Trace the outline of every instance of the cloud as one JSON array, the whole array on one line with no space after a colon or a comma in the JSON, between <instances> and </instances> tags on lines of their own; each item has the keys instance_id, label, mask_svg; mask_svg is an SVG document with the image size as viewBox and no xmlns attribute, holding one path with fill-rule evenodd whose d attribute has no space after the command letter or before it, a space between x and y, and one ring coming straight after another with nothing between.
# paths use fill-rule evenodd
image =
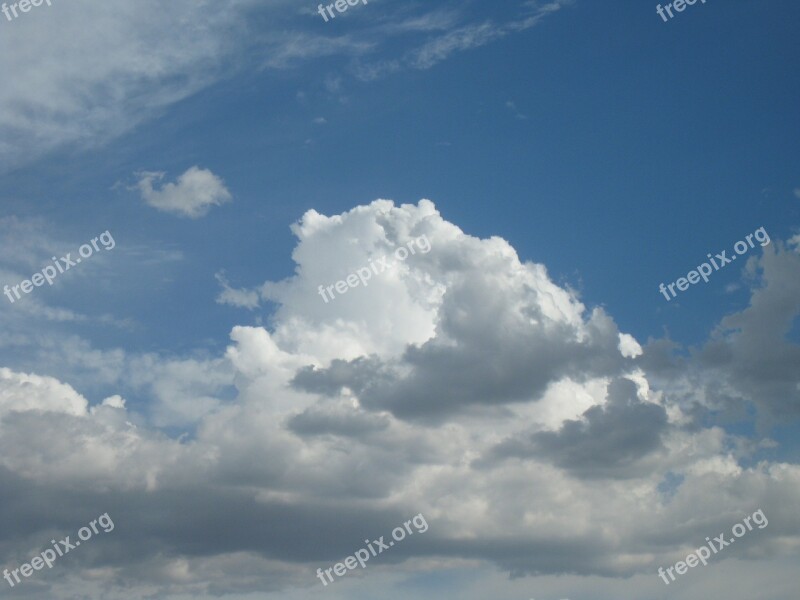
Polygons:
<instances>
[{"instance_id":1,"label":"cloud","mask_svg":"<svg viewBox=\"0 0 800 600\"><path fill-rule=\"evenodd\" d=\"M315 568L333 564L418 513L424 513L431 531L398 545L363 578L339 582L373 596L392 582L445 565L454 573L490 573L477 586L497 581L496 569L515 576L545 577L550 589L588 590L587 581L619 591L624 576L644 582L646 600L664 595L654 569L685 557L686 548L726 529L760 507L772 522L720 556L714 568L753 572L766 555L776 573L791 573L800 539L800 467L762 435L745 426L726 430L711 408L726 408L722 394L737 386L739 402L794 419L797 345L783 338L796 305L797 253L783 250L777 240L756 257L743 282L751 289L751 306L722 320L719 334L689 353L667 340L652 340L643 347L605 311L584 305L573 292L555 284L544 265L521 259L507 240L472 236L446 220L429 200L404 205L380 200L333 216L310 210L295 224L294 275L249 290L276 304L269 327L233 326L225 351L171 357L95 348L78 340L50 345L41 369L62 369L62 377L10 368L0 371L0 506L5 507L0 560L10 565L54 537L73 534L89 513L111 512L115 532L81 547L68 571L38 572L36 594L58 600L80 594L108 598L199 597L269 591L304 599L318 592ZM432 247L326 305L315 292L318 288L424 234ZM82 392L94 375L120 389L112 393ZM521 589L508 582L500 584L510 598Z\"/></svg>"},{"instance_id":2,"label":"cloud","mask_svg":"<svg viewBox=\"0 0 800 600\"><path fill-rule=\"evenodd\" d=\"M425 44L413 52L409 59L410 65L417 69L427 69L447 58L453 53L478 47L505 36L507 31L489 22L480 24L465 26L451 31Z\"/></svg>"},{"instance_id":3,"label":"cloud","mask_svg":"<svg viewBox=\"0 0 800 600\"><path fill-rule=\"evenodd\" d=\"M370 415L363 412L342 407L341 409L335 410L319 408L310 408L292 417L288 423L288 428L299 436L309 436L329 434L344 437L360 438L366 433L383 431L389 427L390 423L388 418L377 415Z\"/></svg>"},{"instance_id":4,"label":"cloud","mask_svg":"<svg viewBox=\"0 0 800 600\"><path fill-rule=\"evenodd\" d=\"M514 114L515 118L522 120L527 120L528 116L521 113L516 106L515 102L509 100L505 104L508 109Z\"/></svg>"},{"instance_id":5,"label":"cloud","mask_svg":"<svg viewBox=\"0 0 800 600\"><path fill-rule=\"evenodd\" d=\"M264 61L262 68L285 69L297 66L306 61L339 54L346 54L357 56L375 49L377 44L347 35L336 37L323 37L296 31L274 35L268 52L269 58Z\"/></svg>"},{"instance_id":6,"label":"cloud","mask_svg":"<svg viewBox=\"0 0 800 600\"><path fill-rule=\"evenodd\" d=\"M223 272L215 273L215 278L223 288L216 300L218 304L226 304L241 308L253 309L258 308L260 304L258 293L252 290L240 289L231 288Z\"/></svg>"},{"instance_id":7,"label":"cloud","mask_svg":"<svg viewBox=\"0 0 800 600\"><path fill-rule=\"evenodd\" d=\"M544 4L526 3L520 14L505 23L464 23L463 9L416 9L419 14L411 14L408 5L381 4L385 17L353 21L361 26L358 32L335 36L310 26L308 10L299 10L291 0L221 0L211 3L175 0L166 6L155 0L142 0L134 6L122 0L108 0L100 5L90 0L73 0L27 14L4 27L0 42L0 71L9 74L0 90L0 164L4 170L21 166L65 145L94 149L163 113L172 106L236 72L244 70L300 68L310 61L333 56L349 56L355 76L368 81L405 68L426 69L458 52L469 50L530 27L569 2L557 0ZM89 18L103 26L88 28L84 26Z\"/></svg>"},{"instance_id":8,"label":"cloud","mask_svg":"<svg viewBox=\"0 0 800 600\"><path fill-rule=\"evenodd\" d=\"M460 17L459 13L455 10L451 9L438 9L426 14L388 21L379 27L380 30L388 34L419 32L441 31L450 29L456 25Z\"/></svg>"},{"instance_id":9,"label":"cloud","mask_svg":"<svg viewBox=\"0 0 800 600\"><path fill-rule=\"evenodd\" d=\"M178 426L182 427L193 426L206 416L219 410L224 404L223 398L233 387L234 373L228 361L224 359L201 360L197 359L166 359L155 355L150 354L132 358L129 364L126 380L138 391L146 390L152 400L148 407L151 420L158 427Z\"/></svg>"},{"instance_id":10,"label":"cloud","mask_svg":"<svg viewBox=\"0 0 800 600\"><path fill-rule=\"evenodd\" d=\"M632 364L620 351L620 332L601 308L588 312L574 296L552 283L543 265L520 262L514 250L502 239L479 240L463 234L442 220L429 201L396 209L381 201L328 222L310 210L294 230L302 240L294 255L303 277L265 286L265 296L283 304L278 313L284 316L289 306L304 307L302 296L319 304L312 278L318 275L333 281L408 242L411 237L427 234L433 249L428 255L411 256L397 273L377 278L316 312L330 311L351 318L359 313L366 326L362 341L373 331L385 331L379 320L387 317L368 308L391 298L394 310L406 315L404 330L420 334L395 346L402 356L363 358L381 346L367 346L350 360L335 360L326 368L307 367L293 381L300 390L337 394L344 386L354 391L364 407L390 411L396 416L408 419L440 419L451 413L540 399L550 385L568 376L577 380L617 375ZM352 239L359 241L346 249L339 240L331 240L330 229L353 230ZM394 212L407 218L398 230L382 215ZM315 257L341 256L334 267ZM379 344L385 348L391 341L384 337ZM340 340L349 338L350 332L341 332Z\"/></svg>"},{"instance_id":11,"label":"cloud","mask_svg":"<svg viewBox=\"0 0 800 600\"><path fill-rule=\"evenodd\" d=\"M31 325L44 320L53 323L100 323L128 329L131 325L130 319L119 319L109 314L89 315L61 306L52 306L47 302L57 296L62 300L66 289L75 290L78 283L85 283L89 276L102 272L105 278L112 272L109 266L112 262L119 264L119 254L126 252L117 249L112 258L104 253L95 253L90 261L83 263L80 269L70 269L69 273L55 278L52 286L45 286L10 303L7 296L1 296L12 310L0 312L0 326L6 335L0 341L0 346L14 338L15 333L28 331ZM53 225L40 218L10 216L0 218L0 287L17 285L30 278L48 265L53 265L52 256L63 257L69 252L75 257L78 247L87 240L63 239L63 232ZM145 252L153 253L151 248Z\"/></svg>"},{"instance_id":12,"label":"cloud","mask_svg":"<svg viewBox=\"0 0 800 600\"><path fill-rule=\"evenodd\" d=\"M162 172L143 172L138 174L139 178L137 185L144 201L149 205L161 211L184 217L195 219L206 215L212 207L221 205L232 200L232 195L226 188L222 180L210 171L194 166L179 176L176 183L166 183L159 189L154 189L153 185L154 181L160 181L166 174Z\"/></svg>"},{"instance_id":13,"label":"cloud","mask_svg":"<svg viewBox=\"0 0 800 600\"><path fill-rule=\"evenodd\" d=\"M758 407L758 417L762 424L797 419L800 415L800 347L791 341L790 333L800 314L800 255L780 242L763 247L761 255L748 258L744 272L744 282L752 286L749 306L722 319L704 344L692 349L692 361L681 359L681 348L671 348L663 342L648 344L645 348L642 364L652 381L665 385L667 379L672 380L671 388L695 390L691 392L681 392L681 401L687 407L693 404L703 411L722 411L738 419L750 407Z\"/></svg>"},{"instance_id":14,"label":"cloud","mask_svg":"<svg viewBox=\"0 0 800 600\"><path fill-rule=\"evenodd\" d=\"M654 403L642 402L638 397L636 385L628 379L616 379L608 385L608 400L606 406L593 406L584 413L581 420L569 420L564 422L558 431L539 431L528 437L518 437L506 440L491 451L492 458L514 457L521 458L544 457L579 477L609 477L626 478L641 477L642 471L637 466L647 455L663 448L662 437L666 432L668 421L665 409Z\"/></svg>"},{"instance_id":15,"label":"cloud","mask_svg":"<svg viewBox=\"0 0 800 600\"><path fill-rule=\"evenodd\" d=\"M87 408L87 402L69 386L49 377L41 377L31 374L15 373L6 368L0 368L0 414L5 415L12 412L22 412L31 410L62 413L81 416L86 414Z\"/></svg>"},{"instance_id":16,"label":"cloud","mask_svg":"<svg viewBox=\"0 0 800 600\"><path fill-rule=\"evenodd\" d=\"M121 0L110 0L99 5L91 0L72 0L67 3L55 2L44 10L34 11L11 23L5 23L0 41L0 69L7 75L0 94L0 165L14 166L67 143L92 146L108 141L223 76L223 68L238 49L232 41L232 33L246 30L245 12L254 2L233 0L199 4L191 0L177 0L166 6L154 0L143 0L134 6ZM90 20L97 26L87 27Z\"/></svg>"},{"instance_id":17,"label":"cloud","mask_svg":"<svg viewBox=\"0 0 800 600\"><path fill-rule=\"evenodd\" d=\"M504 23L499 23L489 20L482 22L456 26L452 12L443 20L441 14L430 14L430 23L447 24L446 31L423 42L416 47L406 52L401 59L382 60L365 63L355 60L353 68L355 76L366 81L377 79L399 70L404 67L421 70L429 69L455 54L483 46L518 32L524 31L536 25L544 18L565 6L572 4L572 0L554 0L545 4L537 2L525 2L523 14ZM444 27L435 27L434 29L444 29Z\"/></svg>"}]
</instances>

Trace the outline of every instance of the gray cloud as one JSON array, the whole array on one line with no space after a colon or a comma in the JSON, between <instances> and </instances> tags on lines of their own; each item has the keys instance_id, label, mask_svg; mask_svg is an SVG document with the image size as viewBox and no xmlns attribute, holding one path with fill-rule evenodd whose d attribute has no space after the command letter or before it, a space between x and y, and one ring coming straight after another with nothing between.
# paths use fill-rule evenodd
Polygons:
<instances>
[{"instance_id":1,"label":"gray cloud","mask_svg":"<svg viewBox=\"0 0 800 600\"><path fill-rule=\"evenodd\" d=\"M360 438L366 434L382 431L389 427L390 422L387 418L376 415L372 415L354 411L338 410L323 410L316 408L310 408L291 418L287 425L291 431L301 436L309 436L330 434L339 436Z\"/></svg>"},{"instance_id":2,"label":"gray cloud","mask_svg":"<svg viewBox=\"0 0 800 600\"><path fill-rule=\"evenodd\" d=\"M483 405L493 406L538 399L551 383L568 376L579 379L618 374L633 364L618 352L619 332L611 321L599 310L586 322L585 339L578 341L578 327L552 322L532 303L524 309L526 313L522 319L493 297L491 282L472 281L469 286L452 288L445 297L441 308L440 337L418 347L410 346L398 363L381 362L375 358L333 362L328 369L305 369L293 380L300 390L334 395L344 386L354 390L365 407L377 410L389 410L399 418L440 420L448 414ZM465 312L475 316L464 320Z\"/></svg>"},{"instance_id":3,"label":"gray cloud","mask_svg":"<svg viewBox=\"0 0 800 600\"><path fill-rule=\"evenodd\" d=\"M667 388L689 408L693 403L698 418L707 418L710 410L736 420L749 420L748 407L757 407L760 424L769 426L779 421L796 420L800 414L800 347L788 338L800 312L800 255L779 241L763 248L763 255L749 259L743 275L753 288L749 307L724 317L706 342L697 348L690 348L688 354L676 344L663 340L655 340L647 345L641 363L655 382ZM683 379L687 385L679 389L674 383Z\"/></svg>"},{"instance_id":4,"label":"gray cloud","mask_svg":"<svg viewBox=\"0 0 800 600\"><path fill-rule=\"evenodd\" d=\"M635 383L619 378L608 385L608 403L604 406L595 406L584 412L583 419L566 421L558 431L540 431L526 437L519 437L505 441L491 451L490 457L494 459L511 457L524 458L537 457L544 458L579 477L594 478L612 477L628 478L641 476L641 472L634 468L637 462L649 454L663 448L662 437L667 428L667 417L664 408L654 404L641 402L638 398Z\"/></svg>"}]
</instances>

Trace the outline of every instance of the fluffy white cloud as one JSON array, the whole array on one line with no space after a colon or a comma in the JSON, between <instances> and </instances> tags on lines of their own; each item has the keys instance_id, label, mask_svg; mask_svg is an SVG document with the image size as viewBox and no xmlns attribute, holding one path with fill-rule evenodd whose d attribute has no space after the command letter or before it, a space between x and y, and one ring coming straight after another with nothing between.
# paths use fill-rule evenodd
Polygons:
<instances>
[{"instance_id":1,"label":"fluffy white cloud","mask_svg":"<svg viewBox=\"0 0 800 600\"><path fill-rule=\"evenodd\" d=\"M164 179L165 173L161 172L140 172L137 185L144 201L149 205L159 210L181 216L195 219L206 215L212 207L220 205L232 200L232 195L226 188L222 180L209 170L193 166L179 176L176 183L168 182L159 189L154 189L153 182Z\"/></svg>"},{"instance_id":2,"label":"fluffy white cloud","mask_svg":"<svg viewBox=\"0 0 800 600\"><path fill-rule=\"evenodd\" d=\"M78 416L86 415L88 403L73 388L50 377L41 377L33 374L15 373L6 368L0 368L0 416L13 412L40 411L61 413Z\"/></svg>"}]
</instances>

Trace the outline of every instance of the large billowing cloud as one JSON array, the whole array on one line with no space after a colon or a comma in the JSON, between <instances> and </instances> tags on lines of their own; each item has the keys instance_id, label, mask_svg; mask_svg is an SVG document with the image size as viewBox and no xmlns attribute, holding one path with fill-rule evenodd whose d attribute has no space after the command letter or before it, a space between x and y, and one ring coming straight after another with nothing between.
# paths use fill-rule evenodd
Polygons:
<instances>
[{"instance_id":1,"label":"large billowing cloud","mask_svg":"<svg viewBox=\"0 0 800 600\"><path fill-rule=\"evenodd\" d=\"M429 257L423 254L410 257L390 280L379 275L365 287L348 293L378 303L382 295L394 307L403 305L405 298L427 312L429 330L433 336L406 347L401 357L391 360L362 356L348 362L337 361L324 370L305 369L295 380L297 387L338 395L343 388L350 388L367 408L388 410L402 418L440 418L449 413L539 399L550 384L568 378L582 380L618 374L629 363L619 350L620 332L600 308L584 317L584 308L574 297L551 282L543 265L521 264L513 249L502 239L479 240L451 230L432 209L431 203L422 202L419 209L405 209L417 213L416 219L401 229L385 226L360 259L362 265L405 245L417 235L427 235L433 248ZM330 310L335 310L352 301L350 296L342 296ZM359 260L353 260L348 269L355 272ZM277 298L291 293L283 288ZM441 227L448 235L438 235Z\"/></svg>"},{"instance_id":2,"label":"large billowing cloud","mask_svg":"<svg viewBox=\"0 0 800 600\"><path fill-rule=\"evenodd\" d=\"M573 292L554 284L543 265L522 261L506 240L473 238L442 217L431 202L399 206L380 200L331 217L310 210L296 225L295 276L241 292L251 299L278 303L269 327L236 326L224 356L161 359L154 355L114 357L119 382L145 392L151 402L134 410L119 397L89 399L47 375L0 370L0 540L0 561L14 568L55 535L67 535L105 511L115 519L115 531L81 547L69 564L39 573L25 584L33 597L62 598L86 584L115 598L181 597L277 590L301 599L321 593L314 569L329 566L420 512L431 526L348 578L376 594L389 576L434 568L473 571L495 567L512 574L604 576L610 587L622 576L645 577L640 598L664 597L655 572L761 507L771 524L750 534L707 569L738 559L746 570L757 557L774 556L776 573L785 575L798 565L788 559L800 544L800 467L760 454L776 443L765 437L729 432L712 417L725 407L727 389L736 389L736 401L760 412L796 417L797 347L784 336L798 313L797 286L800 261L794 247L777 244L747 268L754 290L750 307L721 321L719 332L699 351L680 359L669 352L669 342L653 341L643 349L603 309L585 307ZM386 256L396 263L326 303L317 291ZM430 246L396 262L396 250L424 237ZM161 425L183 427L180 437Z\"/></svg>"}]
</instances>

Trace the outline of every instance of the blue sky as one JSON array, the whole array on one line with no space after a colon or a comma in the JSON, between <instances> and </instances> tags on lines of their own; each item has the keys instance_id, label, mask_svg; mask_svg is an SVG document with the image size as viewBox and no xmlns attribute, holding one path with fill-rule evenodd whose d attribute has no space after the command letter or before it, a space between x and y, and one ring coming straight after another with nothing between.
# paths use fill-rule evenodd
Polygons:
<instances>
[{"instance_id":1,"label":"blue sky","mask_svg":"<svg viewBox=\"0 0 800 600\"><path fill-rule=\"evenodd\" d=\"M788 1L760 11L747 4L695 6L667 24L632 2L627 9L600 4L567 6L534 29L456 55L426 70L408 69L367 83L352 76L352 59L337 54L280 71L242 68L127 134L93 151L64 150L6 176L3 189L15 214L50 214L64 225L92 218L121 235L153 236L160 244L197 245L197 238L216 237L204 257L193 251L189 261L206 267L205 277L188 287L214 285L210 270L224 268L240 280L253 282L290 273L288 224L309 208L333 213L380 196L408 203L427 196L452 220L475 236L503 235L524 258L545 263L556 278L580 287L588 302L616 307L627 329L640 336L661 335L664 324L681 340L699 341L718 315L717 305L740 306L747 298L730 298L721 286L694 288L677 312L655 301L654 288L761 225L780 238L792 232L783 215L796 215L796 139L798 83L791 14L799 9ZM199 230L190 223L183 231L110 187L141 169L163 170L175 176L196 162L224 175L238 201ZM297 16L293 21L318 34L347 35L374 26L369 6L328 24ZM477 4L470 20L502 22L521 12L513 3ZM630 276L608 277L610 263ZM174 338L168 319L159 328L166 338ZM391 59L404 48L400 46L378 54ZM259 229L243 236L248 222ZM210 321L226 320L216 310ZM437 10L456 10L443 2Z\"/></svg>"},{"instance_id":2,"label":"blue sky","mask_svg":"<svg viewBox=\"0 0 800 600\"><path fill-rule=\"evenodd\" d=\"M376 495L367 522L383 531L397 514L426 512L432 528L426 545L346 585L344 597L404 597L406 584L421 598L489 593L501 598L594 599L596 593L691 599L705 594L744 593L744 576L763 582L796 569L796 517L779 513L748 549L665 591L653 570L748 511L796 501L798 469L798 228L800 224L800 58L795 37L800 6L787 0L696 3L664 23L652 4L579 0L477 2L370 0L325 23L312 3L242 0L170 4L54 0L10 22L0 16L0 59L7 80L0 97L0 284L14 285L106 230L117 244L17 302L1 304L1 416L69 414L90 439L108 411L107 440L123 435L118 423L135 422L141 437L127 456L101 449L67 461L90 460L78 504L114 503L136 531L136 509L173 510L173 494L204 490L238 507L243 485L264 502L290 501L296 512L338 510L374 476L400 495ZM263 546L257 539L194 548L180 528L151 536L165 563L139 557L119 533L114 561L88 555L70 569L112 569L121 582L146 569L151 573L134 592L168 598L228 592L243 598L306 598L316 593L312 570L348 553L347 533L333 531L320 550ZM342 279L367 261L424 233L433 247L381 281L323 304L315 287ZM772 241L667 302L658 290L762 226ZM632 509L618 491L627 484L658 497L664 479L678 482L676 499L632 519L653 529L612 534ZM0 533L2 560L10 566L53 527L69 529L76 513L66 510L54 520ZM39 498L48 498L67 484L37 462L6 460L1 474L11 482L28 468ZM339 485L304 461L344 450ZM548 490L528 514L513 498L535 480ZM36 593L58 598L73 586L39 574ZM608 512L587 510L576 500L582 494L608 502ZM522 538L499 515L501 505L526 524ZM133 488L164 495L126 502L115 496ZM377 430L392 438L389 456L375 450ZM475 545L458 552L458 518ZM576 524L595 522L609 535L600 541ZM74 394L87 402L85 412L58 404ZM559 494L572 500L552 522L541 516L557 510ZM790 598L789 588L774 586L765 599ZM560 518L571 525L561 538L549 528ZM262 418L269 424L260 443L253 437ZM453 491L435 482L436 464ZM714 484L730 493L715 504ZM476 432L485 418L497 433ZM415 456L414 447L427 449L436 459ZM187 478L159 483L175 470ZM273 584L252 574L267 569ZM199 573L220 570L212 582ZM247 574L243 583L225 569Z\"/></svg>"}]
</instances>

